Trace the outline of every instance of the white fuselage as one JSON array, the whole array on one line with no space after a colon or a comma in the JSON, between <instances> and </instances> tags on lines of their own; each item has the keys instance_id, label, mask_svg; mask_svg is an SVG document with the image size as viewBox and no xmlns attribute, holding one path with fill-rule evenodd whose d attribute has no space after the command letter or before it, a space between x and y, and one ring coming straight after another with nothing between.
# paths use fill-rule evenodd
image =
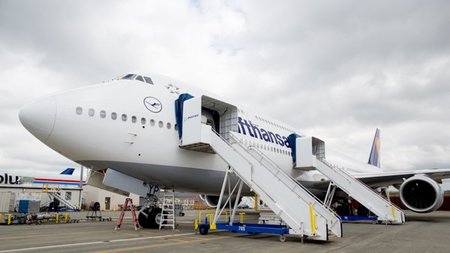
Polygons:
<instances>
[{"instance_id":1,"label":"white fuselage","mask_svg":"<svg viewBox=\"0 0 450 253\"><path fill-rule=\"evenodd\" d=\"M219 192L227 164L218 155L180 149L175 115L174 102L181 93L189 93L195 97L205 94L205 92L184 86L162 77L152 76L154 84L133 80L116 80L48 96L24 107L20 113L20 118L24 126L34 135L48 146L70 159L92 169L99 170L110 168L152 184L175 187L179 191L199 192L213 194ZM293 128L259 114L254 114L238 107L239 131L241 140L248 145L256 146L282 168L308 186L313 187L314 183L328 179L317 171L302 172L292 169L291 149L286 144L286 136L297 131ZM376 167L360 163L352 173L375 171ZM160 107L155 110L143 100L148 97L158 102Z\"/></svg>"}]
</instances>

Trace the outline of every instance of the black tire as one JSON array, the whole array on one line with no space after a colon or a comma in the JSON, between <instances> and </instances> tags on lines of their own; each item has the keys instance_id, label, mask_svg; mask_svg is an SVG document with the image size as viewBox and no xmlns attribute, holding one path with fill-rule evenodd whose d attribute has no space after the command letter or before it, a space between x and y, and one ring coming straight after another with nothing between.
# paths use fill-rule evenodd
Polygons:
<instances>
[{"instance_id":1,"label":"black tire","mask_svg":"<svg viewBox=\"0 0 450 253\"><path fill-rule=\"evenodd\" d=\"M208 230L209 230L207 225L203 224L199 225L199 233L202 235L206 235L208 234Z\"/></svg>"},{"instance_id":2,"label":"black tire","mask_svg":"<svg viewBox=\"0 0 450 253\"><path fill-rule=\"evenodd\" d=\"M161 208L156 208L148 209L150 208L146 208L140 212L138 218L140 226L144 228L156 229L159 228L159 223L161 219Z\"/></svg>"}]
</instances>

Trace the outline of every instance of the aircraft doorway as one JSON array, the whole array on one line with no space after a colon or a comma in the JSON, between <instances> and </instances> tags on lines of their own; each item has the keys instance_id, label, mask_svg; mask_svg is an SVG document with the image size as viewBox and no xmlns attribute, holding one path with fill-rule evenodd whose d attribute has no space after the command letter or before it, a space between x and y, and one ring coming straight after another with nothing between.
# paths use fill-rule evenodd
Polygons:
<instances>
[{"instance_id":1,"label":"aircraft doorway","mask_svg":"<svg viewBox=\"0 0 450 253\"><path fill-rule=\"evenodd\" d=\"M110 210L111 197L105 197L105 210Z\"/></svg>"},{"instance_id":2,"label":"aircraft doorway","mask_svg":"<svg viewBox=\"0 0 450 253\"><path fill-rule=\"evenodd\" d=\"M210 97L202 96L201 108L202 114L202 122L209 125L226 140L229 140L229 132L231 131L238 132L238 117L237 110L236 106L232 105Z\"/></svg>"},{"instance_id":3,"label":"aircraft doorway","mask_svg":"<svg viewBox=\"0 0 450 253\"><path fill-rule=\"evenodd\" d=\"M202 107L202 118L201 120L203 124L205 124L210 125L212 129L213 129L217 132L220 132L220 116L218 112L217 111Z\"/></svg>"}]
</instances>

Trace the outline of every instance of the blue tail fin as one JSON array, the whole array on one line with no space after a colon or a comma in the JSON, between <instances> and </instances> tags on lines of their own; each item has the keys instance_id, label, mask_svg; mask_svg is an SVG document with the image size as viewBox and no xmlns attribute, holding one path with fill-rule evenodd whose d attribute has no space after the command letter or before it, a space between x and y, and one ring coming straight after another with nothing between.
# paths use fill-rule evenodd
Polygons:
<instances>
[{"instance_id":1,"label":"blue tail fin","mask_svg":"<svg viewBox=\"0 0 450 253\"><path fill-rule=\"evenodd\" d=\"M380 167L380 149L381 145L380 138L380 131L377 127L375 134L368 162L368 164L378 167Z\"/></svg>"},{"instance_id":2,"label":"blue tail fin","mask_svg":"<svg viewBox=\"0 0 450 253\"><path fill-rule=\"evenodd\" d=\"M68 168L66 169L59 174L66 175L72 175L75 169L73 168Z\"/></svg>"}]
</instances>

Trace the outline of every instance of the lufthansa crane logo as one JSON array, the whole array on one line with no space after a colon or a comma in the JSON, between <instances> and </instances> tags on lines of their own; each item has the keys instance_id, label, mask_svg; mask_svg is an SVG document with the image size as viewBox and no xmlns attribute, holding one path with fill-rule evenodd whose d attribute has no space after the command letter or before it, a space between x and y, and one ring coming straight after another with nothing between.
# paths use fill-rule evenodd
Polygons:
<instances>
[{"instance_id":1,"label":"lufthansa crane logo","mask_svg":"<svg viewBox=\"0 0 450 253\"><path fill-rule=\"evenodd\" d=\"M162 105L160 101L156 98L149 96L145 98L144 98L143 102L144 102L145 107L150 111L154 113L159 113L162 109Z\"/></svg>"}]
</instances>

